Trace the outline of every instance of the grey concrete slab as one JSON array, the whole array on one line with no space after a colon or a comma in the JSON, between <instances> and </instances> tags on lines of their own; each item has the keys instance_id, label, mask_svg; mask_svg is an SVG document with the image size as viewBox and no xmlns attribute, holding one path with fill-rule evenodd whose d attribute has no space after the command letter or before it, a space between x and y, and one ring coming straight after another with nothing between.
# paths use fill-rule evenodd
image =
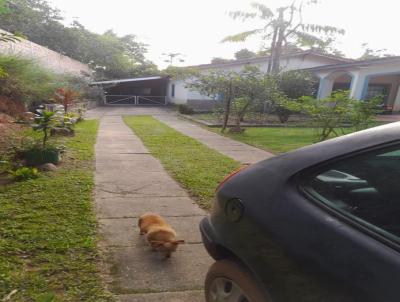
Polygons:
<instances>
[{"instance_id":1,"label":"grey concrete slab","mask_svg":"<svg viewBox=\"0 0 400 302\"><path fill-rule=\"evenodd\" d=\"M199 222L205 214L190 197L188 193L173 180L164 169L158 160L151 156L143 144L123 122L121 116L125 111L118 109L108 113L100 110L95 114L101 118L100 129L95 150L96 154L95 189L96 212L99 220L99 229L102 240L101 247L106 249L102 254L110 255L107 261L110 275L106 278L112 293L121 301L154 301L155 299L163 301L203 301L202 290L205 274L212 261L203 248L198 227ZM187 244L181 246L171 259L164 260L159 253L152 252L143 237L139 235L137 224L138 216L147 211L157 212L163 215L176 230L179 237L185 239ZM147 113L152 111L146 109L139 112Z\"/></svg>"},{"instance_id":2,"label":"grey concrete slab","mask_svg":"<svg viewBox=\"0 0 400 302\"><path fill-rule=\"evenodd\" d=\"M100 177L104 177L99 175L100 176L96 176L96 188L99 192L115 194L129 195L152 196L188 196L187 192L182 189L178 184L170 179L165 181L158 180L155 176L151 182L146 179L142 179L137 176L132 176L127 179L128 175L122 175L119 177L114 177L108 181L106 181L103 179L99 180Z\"/></svg>"},{"instance_id":3,"label":"grey concrete slab","mask_svg":"<svg viewBox=\"0 0 400 302\"><path fill-rule=\"evenodd\" d=\"M110 150L105 149L107 148L96 147L96 164L106 161L108 165L111 166L116 162L121 161L125 162L130 161L137 161L140 163L152 163L152 161L146 159L152 158L153 157L149 154L127 153L115 154L111 154Z\"/></svg>"},{"instance_id":4,"label":"grey concrete slab","mask_svg":"<svg viewBox=\"0 0 400 302\"><path fill-rule=\"evenodd\" d=\"M189 198L189 194L186 192L177 191L173 190L168 190L164 191L160 190L152 192L149 188L141 190L135 190L119 188L117 186L111 190L103 187L97 188L95 193L96 199L109 199L114 197L127 198L143 198L147 197L151 198L168 197L184 197Z\"/></svg>"},{"instance_id":5,"label":"grey concrete slab","mask_svg":"<svg viewBox=\"0 0 400 302\"><path fill-rule=\"evenodd\" d=\"M136 187L146 185L146 184L151 185L160 184L170 186L178 189L183 190L168 174L163 171L139 171L135 169L135 163L131 163L133 169L122 171L108 170L96 176L97 181L99 184L108 183L116 183L120 186L127 187L134 186Z\"/></svg>"},{"instance_id":6,"label":"grey concrete slab","mask_svg":"<svg viewBox=\"0 0 400 302\"><path fill-rule=\"evenodd\" d=\"M117 299L121 302L162 302L166 301L171 302L205 302L204 291L202 290L195 290L193 291L170 292L154 293L143 294L125 295L119 295Z\"/></svg>"},{"instance_id":7,"label":"grey concrete slab","mask_svg":"<svg viewBox=\"0 0 400 302\"><path fill-rule=\"evenodd\" d=\"M157 161L141 161L136 158L138 157L131 157L127 153L126 160L121 159L117 161L112 160L113 155L103 156L96 161L96 170L98 173L102 173L110 171L110 173L114 173L118 172L123 173L128 173L133 170L135 171L148 172L156 172L163 171L162 165Z\"/></svg>"},{"instance_id":8,"label":"grey concrete slab","mask_svg":"<svg viewBox=\"0 0 400 302\"><path fill-rule=\"evenodd\" d=\"M249 145L238 142L226 137L221 136L213 132L208 131L193 123L179 118L171 114L167 115L156 115L155 117L169 126L182 133L197 140L211 148L237 161L248 164L255 163L274 156L274 154L254 147Z\"/></svg>"},{"instance_id":9,"label":"grey concrete slab","mask_svg":"<svg viewBox=\"0 0 400 302\"><path fill-rule=\"evenodd\" d=\"M204 211L198 208L192 199L188 197L147 197L149 196L130 198L115 196L102 198L99 196L96 200L96 210L98 218L115 218L138 217L145 212L154 212L164 216L181 216L204 215Z\"/></svg>"},{"instance_id":10,"label":"grey concrete slab","mask_svg":"<svg viewBox=\"0 0 400 302\"><path fill-rule=\"evenodd\" d=\"M111 288L114 293L121 293L155 291L182 291L203 289L204 279L208 269L213 261L207 254L202 244L186 244L180 245L177 251L168 259L164 259L159 253L151 251L147 245L141 246L117 248L112 249L114 267L113 268L113 277L114 281Z\"/></svg>"},{"instance_id":11,"label":"grey concrete slab","mask_svg":"<svg viewBox=\"0 0 400 302\"><path fill-rule=\"evenodd\" d=\"M143 246L144 242L144 237L139 235L138 218L120 218L116 219L100 219L99 221L101 234L110 246L118 247L139 246ZM191 216L189 217L164 217L169 224L173 227L177 234L178 239L183 239L187 243L201 243L201 237L199 229L199 222L205 216Z\"/></svg>"}]
</instances>

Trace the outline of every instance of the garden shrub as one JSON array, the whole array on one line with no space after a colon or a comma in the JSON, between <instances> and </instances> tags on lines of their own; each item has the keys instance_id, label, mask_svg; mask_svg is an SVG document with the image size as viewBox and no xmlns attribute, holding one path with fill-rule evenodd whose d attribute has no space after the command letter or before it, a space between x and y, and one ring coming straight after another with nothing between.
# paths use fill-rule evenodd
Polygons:
<instances>
[{"instance_id":1,"label":"garden shrub","mask_svg":"<svg viewBox=\"0 0 400 302\"><path fill-rule=\"evenodd\" d=\"M320 141L326 140L333 135L338 136L337 130L341 129L345 126L353 127L357 130L368 128L374 120L374 116L380 112L379 106L382 102L382 98L378 96L370 100L359 100L349 97L349 91L343 91L339 90L334 92L329 96L323 99L316 99L312 97L303 97L297 102L288 101L281 104L290 110L307 114L310 118L312 125L318 128Z\"/></svg>"},{"instance_id":2,"label":"garden shrub","mask_svg":"<svg viewBox=\"0 0 400 302\"><path fill-rule=\"evenodd\" d=\"M37 178L39 173L38 172L37 168L23 167L22 167L11 173L12 177L15 181L23 181Z\"/></svg>"},{"instance_id":3,"label":"garden shrub","mask_svg":"<svg viewBox=\"0 0 400 302\"><path fill-rule=\"evenodd\" d=\"M0 67L4 72L0 77L0 112L4 112L8 114L5 108L14 116L14 111L22 112L26 111L25 107L31 110L35 109L39 104L53 102L56 91L62 99L59 102L63 103L67 102L68 107L72 105L72 101L78 93L83 101L92 100L98 100L101 95L99 87L90 87L89 79L75 76L57 74L49 70L42 67L36 62L32 60L16 56L6 55L0 55ZM62 91L59 89L63 87ZM1 105L7 103L6 105Z\"/></svg>"},{"instance_id":4,"label":"garden shrub","mask_svg":"<svg viewBox=\"0 0 400 302\"><path fill-rule=\"evenodd\" d=\"M28 108L32 108L38 104L48 100L52 97L57 86L57 78L60 77L38 65L35 61L15 56L0 55L0 67L6 72L6 76L0 78L0 95L4 96L15 102L19 102L25 104Z\"/></svg>"},{"instance_id":5,"label":"garden shrub","mask_svg":"<svg viewBox=\"0 0 400 302\"><path fill-rule=\"evenodd\" d=\"M286 99L288 101L297 102L301 97L306 96L311 96L315 95L318 85L318 81L309 71L293 70L289 71L283 72L276 76L275 79L279 90ZM278 101L275 105L272 111L274 113L277 115L281 123L286 123L289 119L293 112L289 108L285 106L280 106Z\"/></svg>"},{"instance_id":6,"label":"garden shrub","mask_svg":"<svg viewBox=\"0 0 400 302\"><path fill-rule=\"evenodd\" d=\"M187 115L191 115L195 113L195 111L189 106L185 104L182 104L178 106L178 109L179 113Z\"/></svg>"}]
</instances>

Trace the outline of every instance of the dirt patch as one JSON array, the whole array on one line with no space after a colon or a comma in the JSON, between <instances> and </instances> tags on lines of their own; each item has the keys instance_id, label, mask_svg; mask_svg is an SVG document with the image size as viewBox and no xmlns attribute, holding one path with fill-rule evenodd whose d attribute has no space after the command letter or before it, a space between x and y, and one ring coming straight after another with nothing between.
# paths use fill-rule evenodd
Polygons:
<instances>
[{"instance_id":1,"label":"dirt patch","mask_svg":"<svg viewBox=\"0 0 400 302\"><path fill-rule=\"evenodd\" d=\"M16 135L24 129L24 125L16 124L14 118L6 114L2 113L0 113L0 153L6 149L9 146L11 138Z\"/></svg>"},{"instance_id":2,"label":"dirt patch","mask_svg":"<svg viewBox=\"0 0 400 302\"><path fill-rule=\"evenodd\" d=\"M9 173L0 173L0 187L7 185L12 183L13 181L8 174Z\"/></svg>"},{"instance_id":3,"label":"dirt patch","mask_svg":"<svg viewBox=\"0 0 400 302\"><path fill-rule=\"evenodd\" d=\"M4 160L5 162L9 161L8 157L9 157L10 148L15 140L15 138L19 137L26 126L20 124L16 124L12 117L3 113L0 113L0 187L9 183L10 183L10 179L6 172L9 168L7 164L4 164Z\"/></svg>"}]
</instances>

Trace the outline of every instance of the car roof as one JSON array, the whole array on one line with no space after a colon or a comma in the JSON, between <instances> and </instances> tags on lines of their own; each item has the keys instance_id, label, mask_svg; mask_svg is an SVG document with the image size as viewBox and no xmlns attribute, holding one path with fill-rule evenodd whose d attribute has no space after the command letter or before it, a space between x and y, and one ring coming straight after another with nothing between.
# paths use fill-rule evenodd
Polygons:
<instances>
[{"instance_id":1,"label":"car roof","mask_svg":"<svg viewBox=\"0 0 400 302\"><path fill-rule=\"evenodd\" d=\"M363 150L397 141L400 141L400 122L396 122L353 133L332 139L304 147L263 161L256 165L260 168L264 168L268 165L268 170L275 169L282 175L287 173L294 174L306 168L328 161L332 159Z\"/></svg>"}]
</instances>

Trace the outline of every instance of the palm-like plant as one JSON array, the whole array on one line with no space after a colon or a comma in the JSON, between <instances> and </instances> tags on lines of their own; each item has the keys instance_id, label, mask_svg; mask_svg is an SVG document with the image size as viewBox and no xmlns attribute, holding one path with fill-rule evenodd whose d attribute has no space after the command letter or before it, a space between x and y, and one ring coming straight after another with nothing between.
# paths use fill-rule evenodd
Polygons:
<instances>
[{"instance_id":1,"label":"palm-like plant","mask_svg":"<svg viewBox=\"0 0 400 302\"><path fill-rule=\"evenodd\" d=\"M291 5L280 7L274 11L261 3L251 3L252 11L249 12L239 11L230 12L230 16L235 19L240 19L243 21L250 19L258 19L265 24L261 27L226 37L221 41L239 42L244 41L249 37L255 35L261 36L263 42L269 42L270 46L271 62L268 67L268 72L278 73L280 69L279 63L283 48L287 44L294 44L303 47L308 47L322 49L327 49L333 41L331 34L344 34L344 30L335 27L304 23L302 13L304 5L316 4L318 0L300 1L294 0ZM325 33L325 38L321 37Z\"/></svg>"},{"instance_id":2,"label":"palm-like plant","mask_svg":"<svg viewBox=\"0 0 400 302\"><path fill-rule=\"evenodd\" d=\"M47 111L43 111L42 110L41 115L37 115L35 118L35 123L32 128L36 131L42 131L43 133L42 146L44 150L46 147L49 136L49 131L50 131L52 127L54 127L57 121L56 122L55 113L53 112Z\"/></svg>"}]
</instances>

